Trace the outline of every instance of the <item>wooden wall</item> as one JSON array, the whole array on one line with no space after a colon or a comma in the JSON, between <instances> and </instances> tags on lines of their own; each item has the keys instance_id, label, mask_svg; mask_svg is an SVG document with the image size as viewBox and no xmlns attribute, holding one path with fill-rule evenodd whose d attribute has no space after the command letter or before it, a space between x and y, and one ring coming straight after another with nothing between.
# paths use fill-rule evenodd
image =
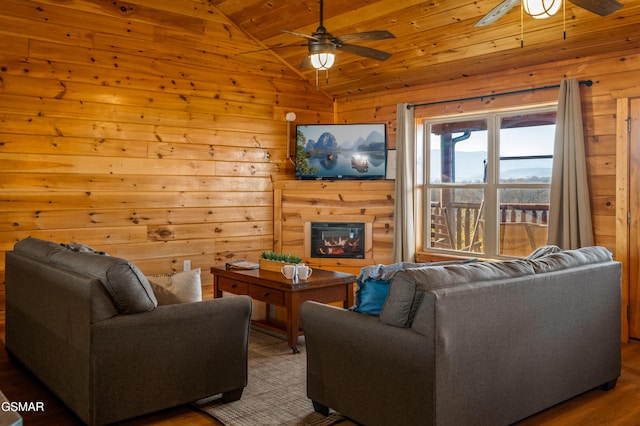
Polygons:
<instances>
[{"instance_id":1,"label":"wooden wall","mask_svg":"<svg viewBox=\"0 0 640 426\"><path fill-rule=\"evenodd\" d=\"M209 267L236 258L257 259L262 251L273 247L273 202L272 181L294 176L286 154L286 112L294 111L301 123L333 122L333 101L267 52L249 57L238 53L261 48L204 1L136 0L132 3L107 0L4 0L0 1L0 265L0 282L3 282L4 254L18 240L30 236L62 242L79 241L133 261L147 274L182 270L183 260L191 259L193 268L201 267L203 282L212 284Z\"/></svg>"},{"instance_id":2,"label":"wooden wall","mask_svg":"<svg viewBox=\"0 0 640 426\"><path fill-rule=\"evenodd\" d=\"M339 122L354 123L372 119L388 122L390 145L395 147L395 119L397 103L427 103L466 97L485 96L480 100L454 102L416 108L416 118L423 118L501 108L508 108L557 101L558 89L497 97L485 95L559 84L563 78L576 78L580 80L592 80L592 87L581 86L585 141L591 198L591 206L596 244L605 246L615 252L616 176L616 98L640 95L638 77L640 69L640 52L634 50L606 55L569 60L526 69L506 69L502 72L475 78L471 77L389 93L336 100Z\"/></svg>"}]
</instances>

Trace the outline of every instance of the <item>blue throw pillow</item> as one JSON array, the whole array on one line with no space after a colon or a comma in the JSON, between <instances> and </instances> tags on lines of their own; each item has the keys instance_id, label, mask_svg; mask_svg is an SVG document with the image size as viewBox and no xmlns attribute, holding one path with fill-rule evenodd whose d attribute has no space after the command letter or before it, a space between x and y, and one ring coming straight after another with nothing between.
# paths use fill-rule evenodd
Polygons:
<instances>
[{"instance_id":1,"label":"blue throw pillow","mask_svg":"<svg viewBox=\"0 0 640 426\"><path fill-rule=\"evenodd\" d=\"M356 312L379 316L388 295L391 280L371 279L367 279L363 281L358 280L357 284L355 305L352 309Z\"/></svg>"}]
</instances>

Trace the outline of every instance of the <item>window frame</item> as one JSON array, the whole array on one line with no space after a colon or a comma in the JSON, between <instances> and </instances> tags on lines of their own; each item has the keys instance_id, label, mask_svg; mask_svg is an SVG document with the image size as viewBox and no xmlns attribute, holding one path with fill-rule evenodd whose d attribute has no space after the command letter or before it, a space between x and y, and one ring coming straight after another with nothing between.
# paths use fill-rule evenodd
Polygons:
<instances>
[{"instance_id":1,"label":"window frame","mask_svg":"<svg viewBox=\"0 0 640 426\"><path fill-rule=\"evenodd\" d=\"M501 119L508 116L552 112L557 112L557 102L537 105L497 110L490 110L466 114L447 115L423 118L417 123L416 142L418 155L416 165L416 195L418 212L415 217L423 223L421 239L418 243L417 253L439 254L461 256L495 258L512 258L517 256L500 255L499 197L500 189L551 189L551 183L530 183L526 182L510 183L500 183L500 131ZM461 121L475 120L486 119L487 127L487 156L486 183L432 183L430 174L431 170L430 143L431 129L433 125ZM484 252L477 252L431 247L431 211L430 190L445 188L484 189Z\"/></svg>"}]
</instances>

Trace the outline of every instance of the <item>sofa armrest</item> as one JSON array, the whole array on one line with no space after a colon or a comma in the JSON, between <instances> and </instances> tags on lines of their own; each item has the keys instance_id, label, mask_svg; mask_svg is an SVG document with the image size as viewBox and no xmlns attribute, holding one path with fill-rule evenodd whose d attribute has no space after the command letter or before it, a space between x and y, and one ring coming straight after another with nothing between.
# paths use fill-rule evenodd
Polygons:
<instances>
[{"instance_id":1,"label":"sofa armrest","mask_svg":"<svg viewBox=\"0 0 640 426\"><path fill-rule=\"evenodd\" d=\"M384 324L376 317L313 302L307 302L302 305L301 317L304 329L307 357L307 394L312 400L333 409L347 413L356 421L366 424L393 424L395 419L406 419L405 412L420 412L413 424L424 423L433 407L433 342L409 328L398 328ZM380 407L384 407L386 419L379 418Z\"/></svg>"},{"instance_id":2,"label":"sofa armrest","mask_svg":"<svg viewBox=\"0 0 640 426\"><path fill-rule=\"evenodd\" d=\"M148 404L146 412L181 404L208 396L240 389L247 384L247 351L252 304L249 296L235 296L200 302L161 306L150 312L131 315L122 315L97 323L92 328L93 402L101 411L95 415L100 419L111 410L121 410L121 419L128 417L122 411L130 408L132 413L142 412L141 405Z\"/></svg>"}]
</instances>

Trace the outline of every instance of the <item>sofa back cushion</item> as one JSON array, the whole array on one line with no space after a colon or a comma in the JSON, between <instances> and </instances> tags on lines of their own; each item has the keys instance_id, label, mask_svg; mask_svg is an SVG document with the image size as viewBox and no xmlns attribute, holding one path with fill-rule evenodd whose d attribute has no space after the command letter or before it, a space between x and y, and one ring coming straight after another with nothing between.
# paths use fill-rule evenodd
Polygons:
<instances>
[{"instance_id":1,"label":"sofa back cushion","mask_svg":"<svg viewBox=\"0 0 640 426\"><path fill-rule=\"evenodd\" d=\"M50 255L50 262L99 279L103 284L121 314L132 314L150 311L157 307L157 300L146 277L135 265L122 258L80 252L60 251Z\"/></svg>"},{"instance_id":2,"label":"sofa back cushion","mask_svg":"<svg viewBox=\"0 0 640 426\"><path fill-rule=\"evenodd\" d=\"M57 243L36 238L29 237L17 242L14 246L14 251L40 261L49 262L49 257L54 253L60 251L67 251L67 249L61 245Z\"/></svg>"},{"instance_id":3,"label":"sofa back cushion","mask_svg":"<svg viewBox=\"0 0 640 426\"><path fill-rule=\"evenodd\" d=\"M392 282L389 290L389 294L380 314L381 321L389 325L400 327L410 327L418 307L425 292L436 289L446 287L475 282L503 279L534 274L534 268L525 260L511 260L502 262L486 262L441 266L431 266L420 268L404 270L397 273Z\"/></svg>"},{"instance_id":4,"label":"sofa back cushion","mask_svg":"<svg viewBox=\"0 0 640 426\"><path fill-rule=\"evenodd\" d=\"M527 260L534 269L536 273L544 273L556 271L578 266L612 261L612 253L607 248L600 246L590 246L577 249L556 252L534 259Z\"/></svg>"},{"instance_id":5,"label":"sofa back cushion","mask_svg":"<svg viewBox=\"0 0 640 426\"><path fill-rule=\"evenodd\" d=\"M129 314L144 312L152 310L157 306L157 300L148 281L141 271L133 264L124 259L105 255L101 252L85 249L76 251L75 246L66 246L49 241L33 238L26 238L15 244L14 250L19 253L44 262L59 266L99 279L120 313Z\"/></svg>"}]
</instances>

